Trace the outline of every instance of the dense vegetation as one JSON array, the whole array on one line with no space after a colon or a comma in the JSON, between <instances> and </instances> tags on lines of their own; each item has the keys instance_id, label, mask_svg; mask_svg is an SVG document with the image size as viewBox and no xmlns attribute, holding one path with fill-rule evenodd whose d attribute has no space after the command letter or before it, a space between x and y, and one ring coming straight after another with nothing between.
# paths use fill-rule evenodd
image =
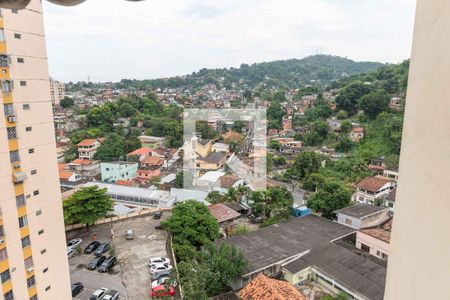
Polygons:
<instances>
[{"instance_id":1,"label":"dense vegetation","mask_svg":"<svg viewBox=\"0 0 450 300\"><path fill-rule=\"evenodd\" d=\"M380 67L383 64L372 62L356 62L342 57L327 55L315 55L300 59L293 59L251 64L243 64L238 68L206 69L202 69L189 75L161 79L145 80L138 80L124 79L114 85L117 88L138 89L143 90L161 88L179 88L195 90L207 84L215 84L218 88L225 87L231 90L232 84L242 87L253 89L260 85L270 88L293 88L302 86L311 82L311 80L326 82L340 79L350 75L365 73ZM77 83L69 85L70 90L78 90L82 87L86 87L95 88L95 84L89 83Z\"/></svg>"}]
</instances>

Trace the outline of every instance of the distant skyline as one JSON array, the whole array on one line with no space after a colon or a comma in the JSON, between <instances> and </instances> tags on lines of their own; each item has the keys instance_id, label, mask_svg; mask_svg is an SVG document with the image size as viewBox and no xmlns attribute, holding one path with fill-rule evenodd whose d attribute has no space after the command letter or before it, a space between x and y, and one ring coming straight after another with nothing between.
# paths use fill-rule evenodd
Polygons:
<instances>
[{"instance_id":1,"label":"distant skyline","mask_svg":"<svg viewBox=\"0 0 450 300\"><path fill-rule=\"evenodd\" d=\"M139 2L131 2L120 0L95 0L73 7L61 7L43 1L48 53L51 77L64 81L86 81L89 75L92 81L118 81L122 79L150 79L189 74L202 68L221 68L238 67L243 63L249 64L267 61L301 58L319 53L342 56L357 61L372 61L397 63L410 57L415 7L415 0L256 0L238 1L174 0L170 1L150 0Z\"/></svg>"}]
</instances>

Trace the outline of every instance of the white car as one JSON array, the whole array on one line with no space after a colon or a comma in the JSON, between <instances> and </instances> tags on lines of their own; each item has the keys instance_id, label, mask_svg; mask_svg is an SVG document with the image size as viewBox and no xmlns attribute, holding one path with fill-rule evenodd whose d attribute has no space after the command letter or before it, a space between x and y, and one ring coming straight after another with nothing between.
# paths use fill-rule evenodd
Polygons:
<instances>
[{"instance_id":1,"label":"white car","mask_svg":"<svg viewBox=\"0 0 450 300\"><path fill-rule=\"evenodd\" d=\"M82 239L78 238L79 239L74 239L70 240L67 244L67 249L74 249L78 246L81 246L82 242Z\"/></svg>"},{"instance_id":2,"label":"white car","mask_svg":"<svg viewBox=\"0 0 450 300\"><path fill-rule=\"evenodd\" d=\"M73 257L75 254L75 250L71 249L68 249L68 250L67 254L69 259Z\"/></svg>"},{"instance_id":3,"label":"white car","mask_svg":"<svg viewBox=\"0 0 450 300\"><path fill-rule=\"evenodd\" d=\"M151 274L154 274L159 273L165 271L171 271L173 267L169 264L167 263L163 263L165 264L155 264L151 265L150 270Z\"/></svg>"},{"instance_id":4,"label":"white car","mask_svg":"<svg viewBox=\"0 0 450 300\"><path fill-rule=\"evenodd\" d=\"M163 285L164 285L166 281L170 281L170 277L162 277L157 280L154 280L152 283L152 289L156 287L156 286Z\"/></svg>"},{"instance_id":5,"label":"white car","mask_svg":"<svg viewBox=\"0 0 450 300\"><path fill-rule=\"evenodd\" d=\"M108 291L108 289L106 288L101 288L97 290L89 297L89 300L100 300L104 298Z\"/></svg>"},{"instance_id":6,"label":"white car","mask_svg":"<svg viewBox=\"0 0 450 300\"><path fill-rule=\"evenodd\" d=\"M169 263L170 265L170 259L169 259L165 257L154 257L150 258L149 262L149 266L156 264Z\"/></svg>"}]
</instances>

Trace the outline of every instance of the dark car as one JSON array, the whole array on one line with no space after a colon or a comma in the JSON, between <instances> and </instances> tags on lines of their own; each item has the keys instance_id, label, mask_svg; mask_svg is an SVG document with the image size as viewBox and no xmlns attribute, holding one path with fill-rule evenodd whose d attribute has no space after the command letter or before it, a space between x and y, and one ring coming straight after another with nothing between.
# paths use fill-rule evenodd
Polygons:
<instances>
[{"instance_id":1,"label":"dark car","mask_svg":"<svg viewBox=\"0 0 450 300\"><path fill-rule=\"evenodd\" d=\"M92 242L86 246L85 250L84 248L84 253L86 254L90 254L96 250L101 243L98 241L94 241Z\"/></svg>"},{"instance_id":2,"label":"dark car","mask_svg":"<svg viewBox=\"0 0 450 300\"><path fill-rule=\"evenodd\" d=\"M98 270L98 271L102 273L109 272L114 266L117 262L117 258L114 256L110 256L102 263Z\"/></svg>"},{"instance_id":3,"label":"dark car","mask_svg":"<svg viewBox=\"0 0 450 300\"><path fill-rule=\"evenodd\" d=\"M157 230L162 229L162 226L161 221L157 221L155 225L155 229L159 229Z\"/></svg>"},{"instance_id":4,"label":"dark car","mask_svg":"<svg viewBox=\"0 0 450 300\"><path fill-rule=\"evenodd\" d=\"M97 248L94 253L95 256L100 256L106 252L110 249L110 244L108 243L104 243L100 244Z\"/></svg>"},{"instance_id":5,"label":"dark car","mask_svg":"<svg viewBox=\"0 0 450 300\"><path fill-rule=\"evenodd\" d=\"M105 261L106 257L102 255L103 256L98 256L94 258L88 263L87 268L90 270L94 270L98 267Z\"/></svg>"},{"instance_id":6,"label":"dark car","mask_svg":"<svg viewBox=\"0 0 450 300\"><path fill-rule=\"evenodd\" d=\"M71 285L72 297L75 297L77 295L83 290L84 286L82 283L78 282L75 283Z\"/></svg>"},{"instance_id":7,"label":"dark car","mask_svg":"<svg viewBox=\"0 0 450 300\"><path fill-rule=\"evenodd\" d=\"M155 211L154 218L155 219L160 219L162 215L162 212L161 211L157 211L156 213Z\"/></svg>"}]
</instances>

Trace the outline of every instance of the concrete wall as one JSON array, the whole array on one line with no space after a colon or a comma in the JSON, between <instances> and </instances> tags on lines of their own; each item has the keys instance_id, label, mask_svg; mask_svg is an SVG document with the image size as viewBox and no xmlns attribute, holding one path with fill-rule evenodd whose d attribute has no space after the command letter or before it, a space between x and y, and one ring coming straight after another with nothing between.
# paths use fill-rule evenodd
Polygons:
<instances>
[{"instance_id":1,"label":"concrete wall","mask_svg":"<svg viewBox=\"0 0 450 300\"><path fill-rule=\"evenodd\" d=\"M391 240L391 248L388 266L385 300L410 299L450 299L450 200L448 194L450 183L450 61L450 3L446 0L418 0L409 82L405 112L405 117L400 164L400 173L396 201L396 212Z\"/></svg>"}]
</instances>

